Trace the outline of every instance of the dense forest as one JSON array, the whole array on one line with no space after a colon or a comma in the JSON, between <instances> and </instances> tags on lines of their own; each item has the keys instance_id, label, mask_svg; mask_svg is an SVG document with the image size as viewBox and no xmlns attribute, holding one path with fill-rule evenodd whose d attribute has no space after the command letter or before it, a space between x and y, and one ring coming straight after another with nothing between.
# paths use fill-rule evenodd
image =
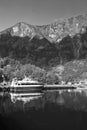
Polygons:
<instances>
[{"instance_id":1,"label":"dense forest","mask_svg":"<svg viewBox=\"0 0 87 130\"><path fill-rule=\"evenodd\" d=\"M7 81L12 80L13 77L22 78L23 78L24 75L30 76L35 79L39 81L50 83L55 83L60 82L60 81L62 78L63 77L62 72L64 73L64 65L65 67L67 63L70 63L76 60L76 61L81 60L87 59L87 29L86 27L86 32L82 34L81 33L77 34L72 37L71 37L68 35L61 40L61 41L56 43L48 41L46 38L40 39L39 40L36 36L32 39L31 40L28 36L24 37L13 36L9 33L4 34L4 33L0 35L0 74L1 78L3 73L4 74L6 78ZM72 75L69 76L72 78ZM69 79L69 78L70 77L66 78ZM2 82L2 77L1 80Z\"/></svg>"}]
</instances>

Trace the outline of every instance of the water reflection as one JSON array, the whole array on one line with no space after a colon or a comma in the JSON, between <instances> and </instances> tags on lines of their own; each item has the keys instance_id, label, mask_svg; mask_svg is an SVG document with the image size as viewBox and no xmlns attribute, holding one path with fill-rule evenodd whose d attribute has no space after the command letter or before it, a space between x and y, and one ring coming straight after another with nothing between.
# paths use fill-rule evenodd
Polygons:
<instances>
[{"instance_id":1,"label":"water reflection","mask_svg":"<svg viewBox=\"0 0 87 130\"><path fill-rule=\"evenodd\" d=\"M65 102L63 97L61 93L57 98L56 101L56 103L60 105L64 105Z\"/></svg>"},{"instance_id":2,"label":"water reflection","mask_svg":"<svg viewBox=\"0 0 87 130\"><path fill-rule=\"evenodd\" d=\"M27 93L28 94L23 93L25 94L10 93L6 92L1 92L0 95L0 112L6 112L4 113L14 111L14 109L16 110L20 108L22 109L31 108L33 106L36 110L37 108L41 108L45 109L44 108L47 103L51 103L56 105L58 106L62 106L66 108L74 109L76 110L87 111L87 90L80 90L82 91L72 90L69 91L65 90L58 91L60 90L56 91L51 92L49 91L39 94L37 93L33 94L35 95L31 94Z\"/></svg>"},{"instance_id":3,"label":"water reflection","mask_svg":"<svg viewBox=\"0 0 87 130\"><path fill-rule=\"evenodd\" d=\"M17 93L10 93L12 103L13 102L14 103L19 100L19 101L23 101L25 103L29 102L34 99L37 99L43 95L40 93L19 93L21 94Z\"/></svg>"}]
</instances>

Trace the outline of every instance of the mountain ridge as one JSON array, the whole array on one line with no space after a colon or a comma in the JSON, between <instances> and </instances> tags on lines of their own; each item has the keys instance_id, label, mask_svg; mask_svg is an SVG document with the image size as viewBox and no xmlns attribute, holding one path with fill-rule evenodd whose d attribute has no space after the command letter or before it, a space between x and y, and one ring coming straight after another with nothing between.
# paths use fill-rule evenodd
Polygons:
<instances>
[{"instance_id":1,"label":"mountain ridge","mask_svg":"<svg viewBox=\"0 0 87 130\"><path fill-rule=\"evenodd\" d=\"M86 31L87 23L87 14L83 15L80 15L73 17L65 19L60 19L55 21L50 24L44 25L34 25L28 24L24 22L21 22L17 23L13 26L1 32L0 34L8 32L11 33L12 36L16 36L23 37L27 36L31 39L35 37L35 36L39 36L37 37L41 39L44 38L45 38L51 42L57 43L62 40L62 39L68 35L71 37L72 37L77 34L80 33L84 33Z\"/></svg>"}]
</instances>

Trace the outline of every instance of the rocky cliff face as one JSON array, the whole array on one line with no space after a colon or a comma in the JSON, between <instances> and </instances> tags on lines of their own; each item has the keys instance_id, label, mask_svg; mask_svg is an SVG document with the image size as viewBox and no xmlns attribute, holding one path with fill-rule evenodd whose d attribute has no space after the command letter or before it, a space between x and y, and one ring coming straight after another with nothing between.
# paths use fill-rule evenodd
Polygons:
<instances>
[{"instance_id":1,"label":"rocky cliff face","mask_svg":"<svg viewBox=\"0 0 87 130\"><path fill-rule=\"evenodd\" d=\"M50 41L53 40L51 41L58 42L62 40L62 39L68 35L71 37L72 37L77 34L80 33L82 34L83 33L87 30L86 29L85 27L87 26L87 15L82 16L84 15L80 15L76 17L72 17L68 19L63 19L57 20L49 25L45 26L44 26L40 28L42 32L43 32L46 37L47 35L47 39L48 37Z\"/></svg>"},{"instance_id":2,"label":"rocky cliff face","mask_svg":"<svg viewBox=\"0 0 87 130\"><path fill-rule=\"evenodd\" d=\"M76 17L72 17L67 19L61 19L57 20L52 23L48 25L37 26L36 24L36 26L32 25L22 22L18 23L12 27L2 32L2 33L7 31L11 33L12 36L18 36L23 37L27 36L31 38L31 39L36 36L39 36L39 38L43 38L44 37L51 42L58 42L68 35L71 37L72 37L77 34L80 33L82 34L86 32L87 22L87 14L85 15L80 15Z\"/></svg>"},{"instance_id":3,"label":"rocky cliff face","mask_svg":"<svg viewBox=\"0 0 87 130\"><path fill-rule=\"evenodd\" d=\"M41 64L49 65L57 63L58 64L62 64L68 61L76 59L83 59L87 57L87 15L79 15L81 16L73 17L68 19L64 19L58 20L48 25L38 26L30 25L23 22L19 23L18 23L12 27L0 33L0 53L1 57L4 57L9 56L23 61L23 60L30 63L31 62L37 65L43 65Z\"/></svg>"}]
</instances>

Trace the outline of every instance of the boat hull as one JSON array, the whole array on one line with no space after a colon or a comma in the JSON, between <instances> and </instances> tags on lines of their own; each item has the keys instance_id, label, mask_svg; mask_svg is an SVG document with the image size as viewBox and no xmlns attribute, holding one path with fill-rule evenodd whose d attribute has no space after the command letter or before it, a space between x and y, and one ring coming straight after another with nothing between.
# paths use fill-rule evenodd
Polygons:
<instances>
[{"instance_id":1,"label":"boat hull","mask_svg":"<svg viewBox=\"0 0 87 130\"><path fill-rule=\"evenodd\" d=\"M39 87L35 86L36 87L33 86L32 88L32 85L28 87L27 86L23 87L10 87L10 92L23 93L21 92L26 93L31 93L42 92L44 86L37 86Z\"/></svg>"},{"instance_id":2,"label":"boat hull","mask_svg":"<svg viewBox=\"0 0 87 130\"><path fill-rule=\"evenodd\" d=\"M21 87L19 88L27 87L25 88L30 87L40 87L45 85L41 84L43 85L39 84L34 85L36 84L32 84L28 85L14 85L9 87L14 88L12 87L16 88Z\"/></svg>"}]
</instances>

